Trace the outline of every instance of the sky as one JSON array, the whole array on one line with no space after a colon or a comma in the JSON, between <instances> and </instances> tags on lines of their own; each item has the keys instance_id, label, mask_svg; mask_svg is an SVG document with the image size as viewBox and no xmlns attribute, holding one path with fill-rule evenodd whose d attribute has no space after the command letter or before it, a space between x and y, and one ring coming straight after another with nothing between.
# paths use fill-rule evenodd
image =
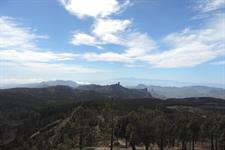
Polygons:
<instances>
[{"instance_id":1,"label":"sky","mask_svg":"<svg viewBox=\"0 0 225 150\"><path fill-rule=\"evenodd\" d=\"M26 83L60 79L63 80L71 80L83 82L99 82L112 79L127 78L148 79L169 80L183 82L187 82L199 84L204 83L225 84L225 0L112 0L0 0L0 84Z\"/></svg>"}]
</instances>

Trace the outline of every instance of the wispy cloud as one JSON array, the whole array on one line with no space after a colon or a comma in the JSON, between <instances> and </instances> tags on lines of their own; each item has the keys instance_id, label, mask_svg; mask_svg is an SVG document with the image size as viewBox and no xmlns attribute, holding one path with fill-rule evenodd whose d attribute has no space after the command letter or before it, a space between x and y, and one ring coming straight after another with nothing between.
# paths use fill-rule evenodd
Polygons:
<instances>
[{"instance_id":1,"label":"wispy cloud","mask_svg":"<svg viewBox=\"0 0 225 150\"><path fill-rule=\"evenodd\" d=\"M33 68L32 70L35 72L39 72L44 70L48 70L51 74L58 74L65 73L63 74L70 73L74 74L81 73L92 73L101 72L101 70L96 69L82 66L78 65L71 64L59 63L31 63L33 62L29 63L22 64L23 67L28 68Z\"/></svg>"},{"instance_id":2,"label":"wispy cloud","mask_svg":"<svg viewBox=\"0 0 225 150\"><path fill-rule=\"evenodd\" d=\"M194 6L195 10L197 13L198 14L194 16L190 19L193 20L205 19L207 18L209 19L215 17L219 15L222 17L224 17L225 3L225 1L223 0L198 0L193 4L195 4Z\"/></svg>"},{"instance_id":3,"label":"wispy cloud","mask_svg":"<svg viewBox=\"0 0 225 150\"><path fill-rule=\"evenodd\" d=\"M5 17L0 17L0 64L1 72L0 77L1 81L7 82L11 75L23 72L23 74L31 74L31 76L41 75L46 74L51 74L51 76L58 74L65 74L70 73L68 74L87 73L94 73L100 71L99 69L92 68L80 65L72 64L67 62L75 59L80 55L72 53L61 53L43 49L37 45L37 40L47 37L46 36L38 35L35 33L34 29L26 27L18 22L14 19L9 17Z\"/></svg>"},{"instance_id":4,"label":"wispy cloud","mask_svg":"<svg viewBox=\"0 0 225 150\"><path fill-rule=\"evenodd\" d=\"M131 63L133 60L132 59L128 57L123 54L121 54L113 52L107 52L98 54L93 52L88 52L90 53L86 53L82 55L81 56L81 57L89 61L101 61L116 62L122 62Z\"/></svg>"},{"instance_id":5,"label":"wispy cloud","mask_svg":"<svg viewBox=\"0 0 225 150\"><path fill-rule=\"evenodd\" d=\"M78 0L69 0L67 4L64 2L64 7L70 12L76 12L75 15L81 18L89 16L94 18L93 25L90 27L91 31L90 33L77 33L73 35L73 44L78 45L86 45L99 47L104 49L104 45L114 44L122 47L123 51L119 53L114 50L106 49L104 50L108 52L102 52L98 53L94 52L89 52L81 53L80 57L89 61L96 61L123 62L127 64L133 64L140 61L149 63L152 67L167 68L171 68L192 67L212 60L224 54L225 33L221 35L221 32L225 32L224 17L224 13L214 12L217 13L204 20L205 24L200 28L190 28L188 27L184 30L169 34L162 38L159 44L147 33L138 32L135 28L131 19L112 19L111 15L115 13L125 6L116 0L112 0L111 6L112 10L106 13L105 14L104 9L97 8L96 13L89 14L88 9L90 5L82 5L82 11L75 7L71 6L77 4L84 2L78 2ZM220 10L224 8L224 0L206 0L208 1L199 0L197 4L199 11L201 15L208 12L212 13L216 10ZM97 3L98 0L92 0L93 3ZM131 2L126 1L126 7ZM170 48L164 49L161 48L166 46ZM104 5L105 1L101 3Z\"/></svg>"},{"instance_id":6,"label":"wispy cloud","mask_svg":"<svg viewBox=\"0 0 225 150\"><path fill-rule=\"evenodd\" d=\"M173 33L170 34L163 39L164 42L172 47L172 49L166 51L155 55L148 56L147 55L145 60L147 60L156 67L164 67L168 68L173 67L191 67L207 62L216 58L222 55L224 55L225 44L225 35L220 33L225 31L224 21L225 21L223 18L218 18L216 22L212 23L213 22L209 22L204 28L198 29L186 29L181 32Z\"/></svg>"},{"instance_id":7,"label":"wispy cloud","mask_svg":"<svg viewBox=\"0 0 225 150\"><path fill-rule=\"evenodd\" d=\"M75 54L65 53L56 53L49 51L40 51L22 50L0 50L0 60L3 60L17 62L43 62L58 61L62 61L75 59L73 58L77 56Z\"/></svg>"},{"instance_id":8,"label":"wispy cloud","mask_svg":"<svg viewBox=\"0 0 225 150\"><path fill-rule=\"evenodd\" d=\"M22 24L16 23L14 19L10 17L4 16L0 16L0 47L1 49L6 48L10 48L33 49L37 49L37 47L35 43L36 40L43 38L49 38L45 35L40 35L34 34L31 28L25 27Z\"/></svg>"},{"instance_id":9,"label":"wispy cloud","mask_svg":"<svg viewBox=\"0 0 225 150\"><path fill-rule=\"evenodd\" d=\"M214 11L225 8L225 1L223 0L199 0L197 1L197 5L196 9L201 12L204 13Z\"/></svg>"},{"instance_id":10,"label":"wispy cloud","mask_svg":"<svg viewBox=\"0 0 225 150\"><path fill-rule=\"evenodd\" d=\"M26 27L19 23L14 19L10 17L2 16L4 17L0 17L0 60L14 61L27 61L38 62L57 61L61 61L73 59L76 55L71 53L56 53L52 51L47 51L42 49L38 46L36 42L40 39L48 37L45 35L37 35L34 30L34 29Z\"/></svg>"}]
</instances>

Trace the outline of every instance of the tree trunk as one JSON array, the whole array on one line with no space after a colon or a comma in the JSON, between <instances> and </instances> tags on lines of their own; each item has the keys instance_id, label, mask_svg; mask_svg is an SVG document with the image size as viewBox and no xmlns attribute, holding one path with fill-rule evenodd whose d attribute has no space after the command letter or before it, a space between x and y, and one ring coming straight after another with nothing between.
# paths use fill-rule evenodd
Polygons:
<instances>
[{"instance_id":1,"label":"tree trunk","mask_svg":"<svg viewBox=\"0 0 225 150\"><path fill-rule=\"evenodd\" d=\"M163 137L161 137L160 142L160 150L163 150L164 148L164 144Z\"/></svg>"},{"instance_id":2,"label":"tree trunk","mask_svg":"<svg viewBox=\"0 0 225 150\"><path fill-rule=\"evenodd\" d=\"M223 150L225 150L225 142L223 140Z\"/></svg>"},{"instance_id":3,"label":"tree trunk","mask_svg":"<svg viewBox=\"0 0 225 150\"><path fill-rule=\"evenodd\" d=\"M131 144L132 150L136 150L135 144Z\"/></svg>"},{"instance_id":4,"label":"tree trunk","mask_svg":"<svg viewBox=\"0 0 225 150\"><path fill-rule=\"evenodd\" d=\"M173 140L172 145L172 147L175 147L175 140Z\"/></svg>"},{"instance_id":5,"label":"tree trunk","mask_svg":"<svg viewBox=\"0 0 225 150\"><path fill-rule=\"evenodd\" d=\"M211 150L214 150L214 141L213 132L211 135Z\"/></svg>"},{"instance_id":6,"label":"tree trunk","mask_svg":"<svg viewBox=\"0 0 225 150\"><path fill-rule=\"evenodd\" d=\"M79 149L82 150L82 146L83 142L82 134L80 134L79 139Z\"/></svg>"},{"instance_id":7,"label":"tree trunk","mask_svg":"<svg viewBox=\"0 0 225 150\"><path fill-rule=\"evenodd\" d=\"M187 150L187 143L185 143L184 148L184 150Z\"/></svg>"},{"instance_id":8,"label":"tree trunk","mask_svg":"<svg viewBox=\"0 0 225 150\"><path fill-rule=\"evenodd\" d=\"M112 129L110 144L110 150L113 150L113 126Z\"/></svg>"},{"instance_id":9,"label":"tree trunk","mask_svg":"<svg viewBox=\"0 0 225 150\"><path fill-rule=\"evenodd\" d=\"M218 150L218 140L216 135L215 140L215 150Z\"/></svg>"},{"instance_id":10,"label":"tree trunk","mask_svg":"<svg viewBox=\"0 0 225 150\"><path fill-rule=\"evenodd\" d=\"M192 150L196 149L195 148L195 141L196 140L192 139Z\"/></svg>"},{"instance_id":11,"label":"tree trunk","mask_svg":"<svg viewBox=\"0 0 225 150\"><path fill-rule=\"evenodd\" d=\"M128 145L128 141L126 137L125 139L125 146L127 149Z\"/></svg>"},{"instance_id":12,"label":"tree trunk","mask_svg":"<svg viewBox=\"0 0 225 150\"><path fill-rule=\"evenodd\" d=\"M145 149L148 150L149 150L149 144L145 144Z\"/></svg>"},{"instance_id":13,"label":"tree trunk","mask_svg":"<svg viewBox=\"0 0 225 150\"><path fill-rule=\"evenodd\" d=\"M183 140L182 142L182 150L186 149L185 148L185 144Z\"/></svg>"}]
</instances>

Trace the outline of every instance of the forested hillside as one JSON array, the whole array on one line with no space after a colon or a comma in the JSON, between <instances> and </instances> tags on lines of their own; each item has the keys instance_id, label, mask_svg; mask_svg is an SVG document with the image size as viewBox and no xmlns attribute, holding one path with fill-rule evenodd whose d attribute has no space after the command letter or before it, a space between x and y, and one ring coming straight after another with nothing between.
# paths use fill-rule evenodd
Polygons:
<instances>
[{"instance_id":1,"label":"forested hillside","mask_svg":"<svg viewBox=\"0 0 225 150\"><path fill-rule=\"evenodd\" d=\"M111 97L107 99L97 99L89 101L51 101L36 99L27 95L27 97L19 95L11 96L5 94L0 97L0 150L51 150L94 149L106 148L117 149L143 149L150 150L154 148L162 150L165 149L176 149L185 150L190 148L195 149L208 150L225 150L225 101L220 99L208 98L169 99L163 100L152 98L119 99Z\"/></svg>"}]
</instances>

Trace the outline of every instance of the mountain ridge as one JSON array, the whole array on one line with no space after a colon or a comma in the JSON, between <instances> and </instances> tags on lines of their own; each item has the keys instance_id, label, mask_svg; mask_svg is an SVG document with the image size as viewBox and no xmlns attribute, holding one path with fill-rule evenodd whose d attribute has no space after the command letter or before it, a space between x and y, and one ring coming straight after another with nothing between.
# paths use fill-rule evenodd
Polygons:
<instances>
[{"instance_id":1,"label":"mountain ridge","mask_svg":"<svg viewBox=\"0 0 225 150\"><path fill-rule=\"evenodd\" d=\"M2 99L8 97L6 98L18 97L26 99L29 98L40 100L57 101L76 101L106 99L113 98L120 99L129 98L127 99L138 98L150 98L152 97L150 93L145 89L144 90L140 89L129 89L117 84L113 84L115 85L107 85L103 86L97 85L93 86L93 85L82 86L75 88L71 88L73 87L59 85L57 86L53 86L41 88L16 88L0 90L0 96Z\"/></svg>"},{"instance_id":2,"label":"mountain ridge","mask_svg":"<svg viewBox=\"0 0 225 150\"><path fill-rule=\"evenodd\" d=\"M179 98L198 97L211 97L216 98L225 99L225 89L219 88L210 87L206 86L193 86L175 87L168 87L170 86L165 87L161 86L157 86L140 84L135 87L131 87L138 89L147 88L150 93L151 91L152 96L156 98L164 99L173 98Z\"/></svg>"},{"instance_id":3,"label":"mountain ridge","mask_svg":"<svg viewBox=\"0 0 225 150\"><path fill-rule=\"evenodd\" d=\"M109 93L111 92L115 98L118 94L119 95L123 97L132 97L132 93L131 96L130 93L125 89L130 89L131 94L132 92L131 89L138 89L145 97L149 96L148 94L144 94L142 90L144 89L151 93L152 96L156 98L164 99L173 98L178 98L199 97L211 97L225 99L225 89L221 88L211 87L199 85L200 86L185 86L181 87L171 86L157 86L153 85L139 84L136 86L131 86L124 88L126 87L121 86L120 82L116 84L108 84L104 85L96 84L89 84L78 82L67 80L54 80L50 81L46 81L38 83L26 84L21 85L15 88L30 88L28 89L37 88L44 88L56 86L66 86L70 87L79 91L79 90L83 91L83 95L85 95L84 92L86 92L86 94L90 95L90 93L94 94L99 94L99 93L107 97L107 92ZM133 91L134 94L137 91ZM13 89L16 87L12 88ZM11 88L6 88L9 89ZM122 93L120 92L123 91Z\"/></svg>"}]
</instances>

